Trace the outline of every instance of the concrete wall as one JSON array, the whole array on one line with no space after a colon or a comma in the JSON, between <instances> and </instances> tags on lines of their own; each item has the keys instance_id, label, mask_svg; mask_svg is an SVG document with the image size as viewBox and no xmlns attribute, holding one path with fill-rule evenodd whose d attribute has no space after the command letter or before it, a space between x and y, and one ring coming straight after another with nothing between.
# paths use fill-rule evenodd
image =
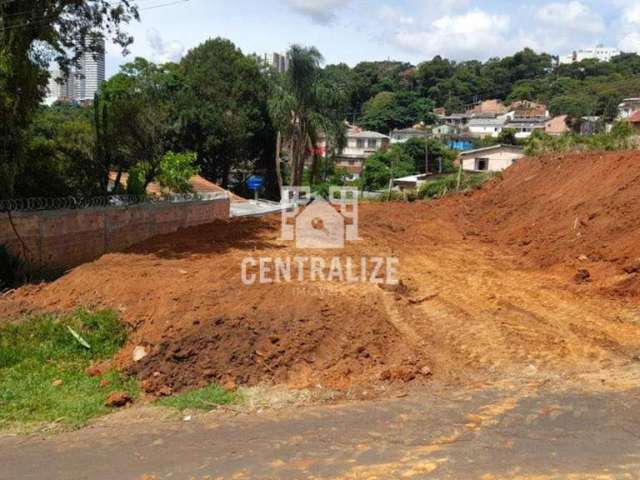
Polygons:
<instances>
[{"instance_id":1,"label":"concrete wall","mask_svg":"<svg viewBox=\"0 0 640 480\"><path fill-rule=\"evenodd\" d=\"M93 208L80 210L61 210L34 212L13 212L12 217L17 230L28 249L25 255L34 266L46 269L70 268L95 259L106 253L121 250L157 235L171 233L183 228L209 223L217 219L228 219L230 215L230 201L227 197L215 200L172 203L141 204L124 207ZM23 247L16 237L6 214L0 216L0 245L4 244L14 253L22 255Z\"/></svg>"}]
</instances>

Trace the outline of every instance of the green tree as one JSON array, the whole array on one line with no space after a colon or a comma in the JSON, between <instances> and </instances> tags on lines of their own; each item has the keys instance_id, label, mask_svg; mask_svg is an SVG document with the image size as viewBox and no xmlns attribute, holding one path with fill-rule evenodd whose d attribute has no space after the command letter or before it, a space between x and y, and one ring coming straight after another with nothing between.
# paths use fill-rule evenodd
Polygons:
<instances>
[{"instance_id":1,"label":"green tree","mask_svg":"<svg viewBox=\"0 0 640 480\"><path fill-rule=\"evenodd\" d=\"M320 66L323 59L319 51L313 47L308 48L295 45L288 50L289 71L275 83L269 103L269 108L274 124L281 134L287 149L291 186L302 185L305 161L310 151L315 152L322 132L327 136L332 135L338 138L344 129L339 110L336 106L344 96L337 87L333 89L322 80ZM311 168L315 176L316 168ZM336 145L341 142L333 141Z\"/></svg>"},{"instance_id":2,"label":"green tree","mask_svg":"<svg viewBox=\"0 0 640 480\"><path fill-rule=\"evenodd\" d=\"M52 58L66 71L76 62L87 47L98 52L102 47L103 32L109 32L112 40L126 49L133 39L120 28L122 24L138 18L138 12L133 2L129 0L14 0L0 2L0 196L9 197L13 194L15 178L20 168L20 162L25 162L26 132L37 108L44 96L48 77L47 66ZM40 193L36 189L32 194Z\"/></svg>"},{"instance_id":3,"label":"green tree","mask_svg":"<svg viewBox=\"0 0 640 480\"><path fill-rule=\"evenodd\" d=\"M362 189L372 191L384 189L388 187L392 178L398 178L410 175L416 172L414 160L400 147L395 145L386 150L379 151L367 159L361 180Z\"/></svg>"},{"instance_id":4,"label":"green tree","mask_svg":"<svg viewBox=\"0 0 640 480\"><path fill-rule=\"evenodd\" d=\"M189 180L199 173L199 167L196 165L197 157L194 153L181 153L167 152L162 158L160 166L160 172L158 176L158 180L161 186L168 188L171 192L186 193L193 191Z\"/></svg>"},{"instance_id":5,"label":"green tree","mask_svg":"<svg viewBox=\"0 0 640 480\"><path fill-rule=\"evenodd\" d=\"M210 39L187 53L180 63L179 69L183 84L178 98L178 120L182 149L195 152L203 175L210 180L217 181L227 188L232 170L244 174L263 157L270 157L269 164L272 165L275 136L271 127L267 106L268 84L255 59L246 56L230 41L218 38Z\"/></svg>"}]
</instances>

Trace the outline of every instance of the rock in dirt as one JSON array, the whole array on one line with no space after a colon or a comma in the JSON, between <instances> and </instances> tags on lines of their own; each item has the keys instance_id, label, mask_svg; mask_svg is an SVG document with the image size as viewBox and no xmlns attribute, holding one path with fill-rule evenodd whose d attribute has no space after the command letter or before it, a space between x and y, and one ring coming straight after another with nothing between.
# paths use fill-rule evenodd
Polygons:
<instances>
[{"instance_id":1,"label":"rock in dirt","mask_svg":"<svg viewBox=\"0 0 640 480\"><path fill-rule=\"evenodd\" d=\"M145 347L141 346L136 346L138 347L135 347L132 354L132 358L134 362L138 362L147 357L148 353L147 349Z\"/></svg>"},{"instance_id":2,"label":"rock in dirt","mask_svg":"<svg viewBox=\"0 0 640 480\"><path fill-rule=\"evenodd\" d=\"M574 281L578 284L583 284L591 282L591 274L588 270L584 269L580 269L576 274L574 277Z\"/></svg>"},{"instance_id":3,"label":"rock in dirt","mask_svg":"<svg viewBox=\"0 0 640 480\"><path fill-rule=\"evenodd\" d=\"M625 273L630 274L639 273L640 271L640 259L637 259L633 261L624 266L623 269Z\"/></svg>"},{"instance_id":4,"label":"rock in dirt","mask_svg":"<svg viewBox=\"0 0 640 480\"><path fill-rule=\"evenodd\" d=\"M92 365L85 370L85 373L90 377L97 377L102 375L103 374L103 370L97 365Z\"/></svg>"},{"instance_id":5,"label":"rock in dirt","mask_svg":"<svg viewBox=\"0 0 640 480\"><path fill-rule=\"evenodd\" d=\"M132 402L132 398L128 393L124 392L114 392L107 398L104 405L111 408L120 408L125 406Z\"/></svg>"}]
</instances>

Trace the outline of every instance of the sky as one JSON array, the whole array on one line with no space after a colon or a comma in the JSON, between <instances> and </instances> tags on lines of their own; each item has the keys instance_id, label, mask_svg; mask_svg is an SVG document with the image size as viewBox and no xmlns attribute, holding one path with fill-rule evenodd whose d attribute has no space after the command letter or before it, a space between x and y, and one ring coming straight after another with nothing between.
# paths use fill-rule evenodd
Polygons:
<instances>
[{"instance_id":1,"label":"sky","mask_svg":"<svg viewBox=\"0 0 640 480\"><path fill-rule=\"evenodd\" d=\"M109 44L107 54L107 76L116 73L120 65L140 56L159 63L178 60L189 50L209 38L222 37L232 40L244 53L284 52L293 43L318 47L327 63L346 63L352 66L360 62L390 59L418 63L439 55L456 60L485 59L511 54L526 47L556 55L567 54L577 49L603 44L627 52L640 52L640 0L382 0L187 0L175 3L170 0L138 0L142 20L126 27L135 39L128 57L123 57L118 47Z\"/></svg>"}]
</instances>

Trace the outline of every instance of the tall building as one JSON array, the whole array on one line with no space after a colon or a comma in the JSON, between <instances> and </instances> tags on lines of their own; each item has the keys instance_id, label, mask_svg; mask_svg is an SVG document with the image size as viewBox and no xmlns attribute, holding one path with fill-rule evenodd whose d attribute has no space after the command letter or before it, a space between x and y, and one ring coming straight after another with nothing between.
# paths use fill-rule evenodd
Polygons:
<instances>
[{"instance_id":1,"label":"tall building","mask_svg":"<svg viewBox=\"0 0 640 480\"><path fill-rule=\"evenodd\" d=\"M82 53L78 63L78 67L73 70L70 75L66 76L58 69L50 73L47 96L43 103L50 105L58 101L66 102L85 103L92 102L101 85L105 80L105 65L104 40L102 44L103 49L103 53L95 53L88 49Z\"/></svg>"},{"instance_id":2,"label":"tall building","mask_svg":"<svg viewBox=\"0 0 640 480\"><path fill-rule=\"evenodd\" d=\"M603 62L608 62L615 57L621 55L620 51L614 48L604 47L603 45L599 45L594 48L584 49L575 51L571 54L559 57L559 64L568 64L580 62L589 59L596 59Z\"/></svg>"},{"instance_id":3,"label":"tall building","mask_svg":"<svg viewBox=\"0 0 640 480\"><path fill-rule=\"evenodd\" d=\"M280 73L285 73L288 69L288 58L286 54L279 53L264 54L264 63L272 67Z\"/></svg>"},{"instance_id":4,"label":"tall building","mask_svg":"<svg viewBox=\"0 0 640 480\"><path fill-rule=\"evenodd\" d=\"M75 100L79 102L85 102L93 100L102 83L105 81L105 55L104 51L105 45L104 40L101 41L102 52L95 52L89 49L85 49L80 58L78 68L76 69L75 88Z\"/></svg>"}]
</instances>

